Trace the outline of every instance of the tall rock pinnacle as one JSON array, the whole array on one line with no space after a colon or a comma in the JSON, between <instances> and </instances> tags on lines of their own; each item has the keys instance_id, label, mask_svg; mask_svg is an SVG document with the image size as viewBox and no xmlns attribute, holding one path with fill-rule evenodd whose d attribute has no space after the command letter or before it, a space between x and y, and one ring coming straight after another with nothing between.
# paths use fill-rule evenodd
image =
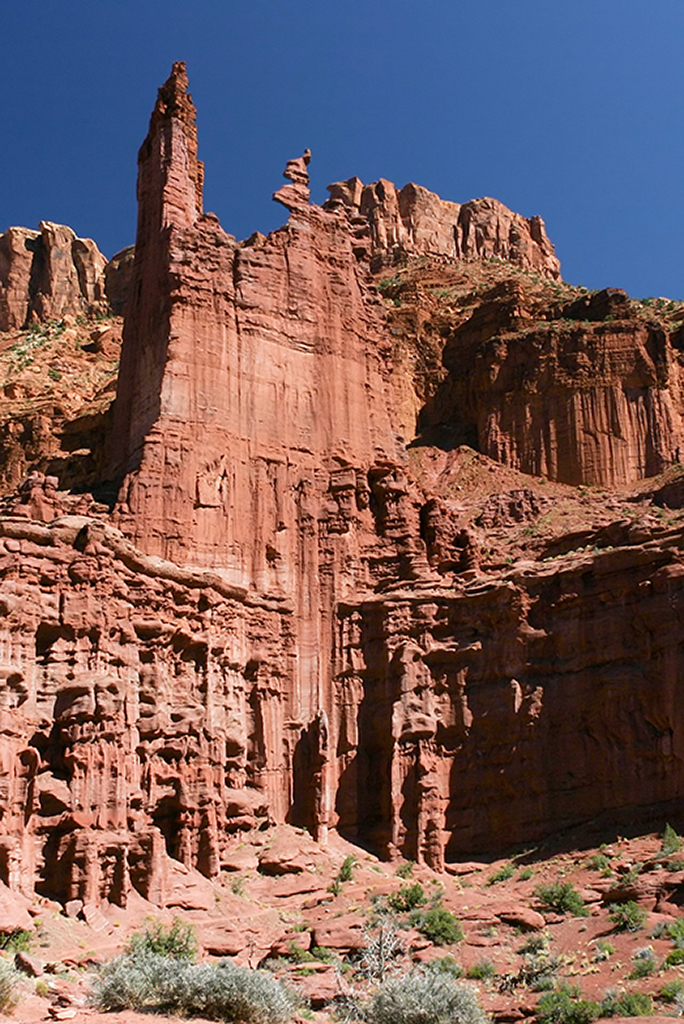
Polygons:
<instances>
[{"instance_id":1,"label":"tall rock pinnacle","mask_svg":"<svg viewBox=\"0 0 684 1024\"><path fill-rule=\"evenodd\" d=\"M157 230L172 224L179 227L192 226L202 212L204 167L197 157L196 110L188 90L188 80L185 62L175 62L170 76L159 90L156 104L151 116L148 134L139 151L138 200L140 204L137 245L141 243L141 229Z\"/></svg>"},{"instance_id":2,"label":"tall rock pinnacle","mask_svg":"<svg viewBox=\"0 0 684 1024\"><path fill-rule=\"evenodd\" d=\"M174 62L171 74L159 91L147 134L138 154L138 218L134 264L126 321L111 451L111 473L117 476L135 466L139 460L143 441L159 412L161 380L165 363L169 332L169 283L168 276L170 235L172 231L192 228L201 216L204 168L197 156L196 110L187 89L188 81L185 62Z\"/></svg>"}]
</instances>

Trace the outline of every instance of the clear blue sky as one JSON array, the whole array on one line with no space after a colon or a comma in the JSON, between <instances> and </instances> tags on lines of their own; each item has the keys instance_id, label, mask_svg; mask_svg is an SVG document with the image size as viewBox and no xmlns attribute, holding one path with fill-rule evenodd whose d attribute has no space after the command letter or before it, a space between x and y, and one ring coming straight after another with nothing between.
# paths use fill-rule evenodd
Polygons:
<instances>
[{"instance_id":1,"label":"clear blue sky","mask_svg":"<svg viewBox=\"0 0 684 1024\"><path fill-rule=\"evenodd\" d=\"M684 296L684 3L680 0L188 0L5 0L0 25L2 40L0 231L12 224L35 226L41 218L70 224L81 235L93 237L107 256L134 240L136 157L159 86L168 75L173 60L186 59L198 115L201 155L206 165L205 207L217 213L225 229L240 237L279 226L285 213L269 200L287 159L311 146L313 200L324 200L326 183L356 174L367 182L384 176L402 185L411 179L456 202L490 194L525 215L541 214L562 261L565 279L589 287L622 286L635 295Z\"/></svg>"}]
</instances>

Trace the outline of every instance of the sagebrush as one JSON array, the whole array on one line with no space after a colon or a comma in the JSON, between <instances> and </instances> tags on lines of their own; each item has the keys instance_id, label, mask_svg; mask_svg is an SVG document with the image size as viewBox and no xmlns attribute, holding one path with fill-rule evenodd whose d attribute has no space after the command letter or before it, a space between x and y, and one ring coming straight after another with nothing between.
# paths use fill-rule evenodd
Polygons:
<instances>
[{"instance_id":1,"label":"sagebrush","mask_svg":"<svg viewBox=\"0 0 684 1024\"><path fill-rule=\"evenodd\" d=\"M400 979L385 982L371 1000L365 1015L369 1024L487 1024L487 1017L479 1004L474 989L440 972L434 971L427 973L415 971Z\"/></svg>"},{"instance_id":2,"label":"sagebrush","mask_svg":"<svg viewBox=\"0 0 684 1024\"><path fill-rule=\"evenodd\" d=\"M281 983L266 973L239 967L226 959L216 964L195 964L185 960L158 954L144 948L124 954L104 965L94 985L93 1000L98 1008L107 1011L129 1009L162 1011L244 1024L285 1024L292 1016L296 1002L293 996Z\"/></svg>"}]
</instances>

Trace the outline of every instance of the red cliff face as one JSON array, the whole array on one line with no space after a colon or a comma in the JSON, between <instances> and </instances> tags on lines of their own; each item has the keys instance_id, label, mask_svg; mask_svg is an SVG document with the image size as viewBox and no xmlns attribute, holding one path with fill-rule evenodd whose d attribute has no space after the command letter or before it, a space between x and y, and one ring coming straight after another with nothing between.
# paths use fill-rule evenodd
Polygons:
<instances>
[{"instance_id":1,"label":"red cliff face","mask_svg":"<svg viewBox=\"0 0 684 1024\"><path fill-rule=\"evenodd\" d=\"M330 827L388 857L401 854L440 869L446 861L528 840L600 815L638 816L677 804L684 785L684 715L675 697L683 677L679 641L684 611L681 523L651 517L611 525L625 510L601 497L578 532L558 526L554 552L536 536L565 502L575 516L585 497L522 475L518 470L572 483L633 481L677 458L681 407L676 339L613 295L590 299L557 282L558 263L539 219L525 220L490 199L452 205L416 186L337 184L324 208L309 205L308 152L288 164L276 199L291 212L285 227L238 244L201 205L202 169L184 65L176 64L158 99L139 159L139 217L110 450L110 473L121 481L115 512L83 508L36 477L0 523L0 592L4 690L0 879L60 899L126 902L133 888L159 905L172 905L177 862L210 878L219 872L237 833L270 819L305 825L323 842ZM453 443L411 445L422 406L421 428ZM393 267L393 278L378 289L373 267ZM457 445L473 438L497 463ZM498 292L481 282L506 274Z\"/></svg>"},{"instance_id":2,"label":"red cliff face","mask_svg":"<svg viewBox=\"0 0 684 1024\"><path fill-rule=\"evenodd\" d=\"M684 450L682 372L675 336L634 307L625 293L613 288L545 313L541 321L519 288L496 289L468 320L449 332L443 356L449 375L424 412L423 426L448 430L461 440L468 439L493 459L528 473L573 484L616 485L634 482L659 473L677 461Z\"/></svg>"}]
</instances>

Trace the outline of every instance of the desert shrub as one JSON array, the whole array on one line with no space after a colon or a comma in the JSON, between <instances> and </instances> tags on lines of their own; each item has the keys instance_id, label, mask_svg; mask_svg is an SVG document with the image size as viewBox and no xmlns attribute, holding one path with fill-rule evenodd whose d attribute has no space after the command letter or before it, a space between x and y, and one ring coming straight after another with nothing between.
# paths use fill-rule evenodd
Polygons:
<instances>
[{"instance_id":1,"label":"desert shrub","mask_svg":"<svg viewBox=\"0 0 684 1024\"><path fill-rule=\"evenodd\" d=\"M600 1010L598 1004L581 998L581 993L578 987L562 984L557 988L542 995L537 1005L536 1018L539 1024L588 1024L599 1016Z\"/></svg>"},{"instance_id":2,"label":"desert shrub","mask_svg":"<svg viewBox=\"0 0 684 1024\"><path fill-rule=\"evenodd\" d=\"M539 885L535 890L535 894L544 908L561 914L570 913L576 916L588 916L588 911L580 895L571 883L556 882L546 885Z\"/></svg>"},{"instance_id":3,"label":"desert shrub","mask_svg":"<svg viewBox=\"0 0 684 1024\"><path fill-rule=\"evenodd\" d=\"M0 1012L7 1013L15 1006L18 1001L18 991L20 978L12 963L8 960L0 959Z\"/></svg>"},{"instance_id":4,"label":"desert shrub","mask_svg":"<svg viewBox=\"0 0 684 1024\"><path fill-rule=\"evenodd\" d=\"M680 850L682 845L682 839L674 829L668 823L665 826L661 840L661 853L665 856L670 856Z\"/></svg>"},{"instance_id":5,"label":"desert shrub","mask_svg":"<svg viewBox=\"0 0 684 1024\"><path fill-rule=\"evenodd\" d=\"M669 923L665 927L665 934L673 943L676 949L684 949L684 918L679 918L674 921Z\"/></svg>"},{"instance_id":6,"label":"desert shrub","mask_svg":"<svg viewBox=\"0 0 684 1024\"><path fill-rule=\"evenodd\" d=\"M606 961L615 951L615 947L608 940L598 940L596 943L596 951L591 958L593 962L598 963Z\"/></svg>"},{"instance_id":7,"label":"desert shrub","mask_svg":"<svg viewBox=\"0 0 684 1024\"><path fill-rule=\"evenodd\" d=\"M182 981L184 974L183 965L172 957L160 955L139 947L135 952L125 953L103 965L93 984L93 1000L98 1008L107 1011L117 1011L125 1009L139 1010L148 1007L172 1007L182 1002Z\"/></svg>"},{"instance_id":8,"label":"desert shrub","mask_svg":"<svg viewBox=\"0 0 684 1024\"><path fill-rule=\"evenodd\" d=\"M239 875L235 875L230 882L230 888L232 893L237 896L242 897L245 895L246 887L245 879Z\"/></svg>"},{"instance_id":9,"label":"desert shrub","mask_svg":"<svg viewBox=\"0 0 684 1024\"><path fill-rule=\"evenodd\" d=\"M606 877L612 873L610 858L603 853L600 852L589 858L587 862L587 866L592 869L599 871Z\"/></svg>"},{"instance_id":10,"label":"desert shrub","mask_svg":"<svg viewBox=\"0 0 684 1024\"><path fill-rule=\"evenodd\" d=\"M29 951L34 937L33 932L23 929L15 929L15 930L0 937L0 949L14 953L24 951Z\"/></svg>"},{"instance_id":11,"label":"desert shrub","mask_svg":"<svg viewBox=\"0 0 684 1024\"><path fill-rule=\"evenodd\" d=\"M650 996L644 993L634 992L621 992L617 993L607 993L599 1006L601 1017L610 1017L614 1016L627 1017L647 1016L653 1014L653 1005Z\"/></svg>"},{"instance_id":12,"label":"desert shrub","mask_svg":"<svg viewBox=\"0 0 684 1024\"><path fill-rule=\"evenodd\" d=\"M398 866L395 872L396 876L404 880L410 878L412 875L415 864L413 860L409 860Z\"/></svg>"},{"instance_id":13,"label":"desert shrub","mask_svg":"<svg viewBox=\"0 0 684 1024\"><path fill-rule=\"evenodd\" d=\"M680 965L684 963L684 949L680 948L676 948L667 953L664 964L667 968Z\"/></svg>"},{"instance_id":14,"label":"desert shrub","mask_svg":"<svg viewBox=\"0 0 684 1024\"><path fill-rule=\"evenodd\" d=\"M159 921L149 920L146 925L144 931L136 932L131 936L126 951L130 954L136 954L146 952L160 956L166 956L178 960L194 961L197 954L197 941L194 926L175 918L169 928Z\"/></svg>"},{"instance_id":15,"label":"desert shrub","mask_svg":"<svg viewBox=\"0 0 684 1024\"><path fill-rule=\"evenodd\" d=\"M466 978L473 980L487 980L496 977L497 973L495 965L490 961L486 959L477 962L469 967L466 972Z\"/></svg>"},{"instance_id":16,"label":"desert shrub","mask_svg":"<svg viewBox=\"0 0 684 1024\"><path fill-rule=\"evenodd\" d=\"M675 858L667 861L665 865L666 869L671 872L677 872L684 871L684 860Z\"/></svg>"},{"instance_id":17,"label":"desert shrub","mask_svg":"<svg viewBox=\"0 0 684 1024\"><path fill-rule=\"evenodd\" d=\"M402 886L399 892L390 894L387 898L387 902L391 909L397 912L409 911L425 904L427 901L423 887L418 881L411 884Z\"/></svg>"},{"instance_id":18,"label":"desert shrub","mask_svg":"<svg viewBox=\"0 0 684 1024\"><path fill-rule=\"evenodd\" d=\"M638 979L651 976L657 970L657 960L653 948L649 946L637 949L633 954L631 958L633 966L629 976L630 979Z\"/></svg>"},{"instance_id":19,"label":"desert shrub","mask_svg":"<svg viewBox=\"0 0 684 1024\"><path fill-rule=\"evenodd\" d=\"M515 866L510 862L503 865L491 875L489 876L487 884L490 885L496 884L510 879L515 872Z\"/></svg>"},{"instance_id":20,"label":"desert shrub","mask_svg":"<svg viewBox=\"0 0 684 1024\"><path fill-rule=\"evenodd\" d=\"M479 1004L475 993L471 988L445 975L434 971L426 972L414 971L400 979L386 982L372 998L366 1012L366 1018L369 1024L486 1024L487 1018Z\"/></svg>"},{"instance_id":21,"label":"desert shrub","mask_svg":"<svg viewBox=\"0 0 684 1024\"><path fill-rule=\"evenodd\" d=\"M140 949L132 953L126 953L103 966L93 986L93 999L97 1007L105 1011L129 1009L161 1010L244 1024L283 1024L291 1018L295 1005L293 997L277 980L262 972L241 968L226 960L213 964L193 964L186 960L160 955L147 949Z\"/></svg>"},{"instance_id":22,"label":"desert shrub","mask_svg":"<svg viewBox=\"0 0 684 1024\"><path fill-rule=\"evenodd\" d=\"M454 944L461 941L464 936L460 923L456 917L444 907L437 906L426 911L417 923L417 928L422 934L436 945L442 946Z\"/></svg>"},{"instance_id":23,"label":"desert shrub","mask_svg":"<svg viewBox=\"0 0 684 1024\"><path fill-rule=\"evenodd\" d=\"M517 950L521 955L537 954L548 951L549 945L549 935L536 933L528 936L522 945Z\"/></svg>"},{"instance_id":24,"label":"desert shrub","mask_svg":"<svg viewBox=\"0 0 684 1024\"><path fill-rule=\"evenodd\" d=\"M525 866L520 872L518 876L518 881L526 881L532 878L534 874L534 869L530 866Z\"/></svg>"},{"instance_id":25,"label":"desert shrub","mask_svg":"<svg viewBox=\"0 0 684 1024\"><path fill-rule=\"evenodd\" d=\"M431 972L436 972L441 974L445 974L452 978L457 979L463 977L463 969L455 960L452 956L446 956L430 961L427 965L427 970Z\"/></svg>"},{"instance_id":26,"label":"desert shrub","mask_svg":"<svg viewBox=\"0 0 684 1024\"><path fill-rule=\"evenodd\" d=\"M499 983L499 992L514 991L518 986L526 986L535 991L546 991L554 988L555 976L561 966L562 962L560 958L551 955L549 948L549 936L538 935L529 938L526 942L518 951L523 954L523 961L516 972L509 972L501 977Z\"/></svg>"},{"instance_id":27,"label":"desert shrub","mask_svg":"<svg viewBox=\"0 0 684 1024\"><path fill-rule=\"evenodd\" d=\"M316 960L314 953L299 947L292 939L288 944L288 951L285 958L292 963L306 963Z\"/></svg>"},{"instance_id":28,"label":"desert shrub","mask_svg":"<svg viewBox=\"0 0 684 1024\"><path fill-rule=\"evenodd\" d=\"M623 886L633 885L637 880L644 866L642 862L636 862L626 873L622 875L621 882Z\"/></svg>"},{"instance_id":29,"label":"desert shrub","mask_svg":"<svg viewBox=\"0 0 684 1024\"><path fill-rule=\"evenodd\" d=\"M339 958L333 949L327 947L313 946L311 952L313 959L320 962L333 963L337 962Z\"/></svg>"},{"instance_id":30,"label":"desert shrub","mask_svg":"<svg viewBox=\"0 0 684 1024\"><path fill-rule=\"evenodd\" d=\"M634 932L640 929L645 925L647 918L645 911L634 901L628 901L622 904L616 904L610 905L609 919L614 925L616 931L627 931Z\"/></svg>"},{"instance_id":31,"label":"desert shrub","mask_svg":"<svg viewBox=\"0 0 684 1024\"><path fill-rule=\"evenodd\" d=\"M676 1003L684 994L684 981L678 978L663 982L657 997L664 1002L669 1003Z\"/></svg>"},{"instance_id":32,"label":"desert shrub","mask_svg":"<svg viewBox=\"0 0 684 1024\"><path fill-rule=\"evenodd\" d=\"M360 952L359 963L359 973L363 976L372 981L384 982L398 960L405 952L405 943L398 933L397 923L390 917L380 918L378 926L372 931L366 932L367 940L366 944Z\"/></svg>"},{"instance_id":33,"label":"desert shrub","mask_svg":"<svg viewBox=\"0 0 684 1024\"><path fill-rule=\"evenodd\" d=\"M187 1015L199 1015L212 1019L243 1024L284 1024L291 1019L296 1005L293 995L277 980L264 972L238 967L227 959L215 964L198 965L189 968L189 997L184 1005L177 1008Z\"/></svg>"},{"instance_id":34,"label":"desert shrub","mask_svg":"<svg viewBox=\"0 0 684 1024\"><path fill-rule=\"evenodd\" d=\"M353 855L349 855L345 858L336 878L341 882L351 881L353 878L353 870L356 864L356 860Z\"/></svg>"}]
</instances>

